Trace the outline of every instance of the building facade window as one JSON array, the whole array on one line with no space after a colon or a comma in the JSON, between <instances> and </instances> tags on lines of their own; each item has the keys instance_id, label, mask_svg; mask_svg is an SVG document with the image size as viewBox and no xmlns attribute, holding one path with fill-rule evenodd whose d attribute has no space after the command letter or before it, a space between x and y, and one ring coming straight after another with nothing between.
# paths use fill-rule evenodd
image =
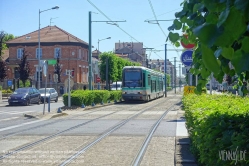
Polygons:
<instances>
[{"instance_id":1,"label":"building facade window","mask_svg":"<svg viewBox=\"0 0 249 166\"><path fill-rule=\"evenodd\" d=\"M79 57L77 58L81 59L82 58L81 53L81 49L79 49Z\"/></svg>"},{"instance_id":2,"label":"building facade window","mask_svg":"<svg viewBox=\"0 0 249 166\"><path fill-rule=\"evenodd\" d=\"M21 59L23 56L23 48L18 48L17 51L17 59Z\"/></svg>"},{"instance_id":3,"label":"building facade window","mask_svg":"<svg viewBox=\"0 0 249 166\"><path fill-rule=\"evenodd\" d=\"M36 58L38 58L39 54L39 48L36 48ZM42 58L42 48L40 48L40 58Z\"/></svg>"},{"instance_id":4,"label":"building facade window","mask_svg":"<svg viewBox=\"0 0 249 166\"><path fill-rule=\"evenodd\" d=\"M54 51L54 58L59 58L57 57L61 58L61 48L55 48Z\"/></svg>"}]
</instances>

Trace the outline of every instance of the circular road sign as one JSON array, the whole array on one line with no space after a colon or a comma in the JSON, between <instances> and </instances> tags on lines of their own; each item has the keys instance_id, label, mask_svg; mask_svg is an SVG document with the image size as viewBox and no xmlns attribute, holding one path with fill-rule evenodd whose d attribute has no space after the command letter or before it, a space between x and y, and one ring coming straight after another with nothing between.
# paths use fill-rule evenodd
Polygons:
<instances>
[{"instance_id":1,"label":"circular road sign","mask_svg":"<svg viewBox=\"0 0 249 166\"><path fill-rule=\"evenodd\" d=\"M192 57L193 51L194 50L188 50L184 51L181 55L181 62L186 66L191 66L193 61Z\"/></svg>"},{"instance_id":2,"label":"circular road sign","mask_svg":"<svg viewBox=\"0 0 249 166\"><path fill-rule=\"evenodd\" d=\"M98 76L96 79L97 82L100 82L101 80Z\"/></svg>"},{"instance_id":3,"label":"circular road sign","mask_svg":"<svg viewBox=\"0 0 249 166\"><path fill-rule=\"evenodd\" d=\"M184 44L184 43L181 39L181 43L182 47L187 48L185 49L190 49L194 48L195 44ZM187 39L188 39L188 35L184 34L182 35Z\"/></svg>"}]
</instances>

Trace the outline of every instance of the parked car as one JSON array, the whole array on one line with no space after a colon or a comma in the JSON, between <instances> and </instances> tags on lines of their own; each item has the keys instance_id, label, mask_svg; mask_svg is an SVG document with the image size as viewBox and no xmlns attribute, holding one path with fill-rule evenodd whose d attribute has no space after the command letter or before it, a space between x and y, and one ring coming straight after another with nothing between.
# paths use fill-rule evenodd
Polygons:
<instances>
[{"instance_id":1,"label":"parked car","mask_svg":"<svg viewBox=\"0 0 249 166\"><path fill-rule=\"evenodd\" d=\"M41 100L43 103L45 99L47 103L48 101L49 95L50 97L50 101L54 101L57 102L58 100L58 95L57 91L53 88L46 88L46 98L45 95L45 88L41 88L43 89L39 89L41 96Z\"/></svg>"},{"instance_id":2,"label":"parked car","mask_svg":"<svg viewBox=\"0 0 249 166\"><path fill-rule=\"evenodd\" d=\"M22 104L27 106L33 103L35 103L40 104L41 98L40 92L35 88L29 87L25 87L27 88L19 88L14 91L12 95L10 95L8 101L9 105L18 104Z\"/></svg>"}]
</instances>

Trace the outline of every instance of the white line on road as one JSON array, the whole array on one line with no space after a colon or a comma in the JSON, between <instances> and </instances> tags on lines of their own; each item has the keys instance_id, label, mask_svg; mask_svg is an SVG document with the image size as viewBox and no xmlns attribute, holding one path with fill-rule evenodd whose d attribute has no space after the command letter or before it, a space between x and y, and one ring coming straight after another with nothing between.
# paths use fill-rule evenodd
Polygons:
<instances>
[{"instance_id":1,"label":"white line on road","mask_svg":"<svg viewBox=\"0 0 249 166\"><path fill-rule=\"evenodd\" d=\"M0 132L3 131L8 130L19 127L24 126L30 124L37 123L45 120L35 120L37 121L33 121L21 124L8 127L4 128L2 128L1 127Z\"/></svg>"},{"instance_id":2,"label":"white line on road","mask_svg":"<svg viewBox=\"0 0 249 166\"><path fill-rule=\"evenodd\" d=\"M0 111L0 114L20 114L25 113L34 112L36 111L30 111L18 112L14 111L10 112L5 111L7 112L3 111Z\"/></svg>"},{"instance_id":3,"label":"white line on road","mask_svg":"<svg viewBox=\"0 0 249 166\"><path fill-rule=\"evenodd\" d=\"M19 118L20 117L13 117L11 118L1 119L0 121L4 121L11 120Z\"/></svg>"}]
</instances>

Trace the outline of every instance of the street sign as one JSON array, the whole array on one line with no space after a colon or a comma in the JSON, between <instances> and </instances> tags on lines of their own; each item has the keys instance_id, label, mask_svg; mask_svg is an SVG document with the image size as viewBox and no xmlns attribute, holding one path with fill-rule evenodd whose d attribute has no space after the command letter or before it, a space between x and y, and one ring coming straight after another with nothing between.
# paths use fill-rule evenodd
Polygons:
<instances>
[{"instance_id":1,"label":"street sign","mask_svg":"<svg viewBox=\"0 0 249 166\"><path fill-rule=\"evenodd\" d=\"M70 79L70 88L72 88L74 84L74 83L73 79ZM64 83L65 87L68 87L68 79L69 78L65 79Z\"/></svg>"},{"instance_id":2,"label":"street sign","mask_svg":"<svg viewBox=\"0 0 249 166\"><path fill-rule=\"evenodd\" d=\"M8 87L11 87L13 83L12 84L12 80L9 80L7 81Z\"/></svg>"},{"instance_id":3,"label":"street sign","mask_svg":"<svg viewBox=\"0 0 249 166\"><path fill-rule=\"evenodd\" d=\"M187 48L185 49L190 49L194 48L195 44L185 44L181 39L181 43L182 47ZM183 35L187 40L188 36L189 35L184 34Z\"/></svg>"},{"instance_id":4,"label":"street sign","mask_svg":"<svg viewBox=\"0 0 249 166\"><path fill-rule=\"evenodd\" d=\"M57 64L57 60L55 59L51 59L49 60L48 61L48 65L53 65Z\"/></svg>"},{"instance_id":5,"label":"street sign","mask_svg":"<svg viewBox=\"0 0 249 166\"><path fill-rule=\"evenodd\" d=\"M43 73L46 78L47 75L47 67L48 69L47 63L48 62L44 61L43 66Z\"/></svg>"},{"instance_id":6,"label":"street sign","mask_svg":"<svg viewBox=\"0 0 249 166\"><path fill-rule=\"evenodd\" d=\"M101 80L98 76L96 79L97 82L100 82Z\"/></svg>"},{"instance_id":7,"label":"street sign","mask_svg":"<svg viewBox=\"0 0 249 166\"><path fill-rule=\"evenodd\" d=\"M192 57L193 51L194 50L187 50L181 54L181 62L186 66L191 66L193 61Z\"/></svg>"}]
</instances>

